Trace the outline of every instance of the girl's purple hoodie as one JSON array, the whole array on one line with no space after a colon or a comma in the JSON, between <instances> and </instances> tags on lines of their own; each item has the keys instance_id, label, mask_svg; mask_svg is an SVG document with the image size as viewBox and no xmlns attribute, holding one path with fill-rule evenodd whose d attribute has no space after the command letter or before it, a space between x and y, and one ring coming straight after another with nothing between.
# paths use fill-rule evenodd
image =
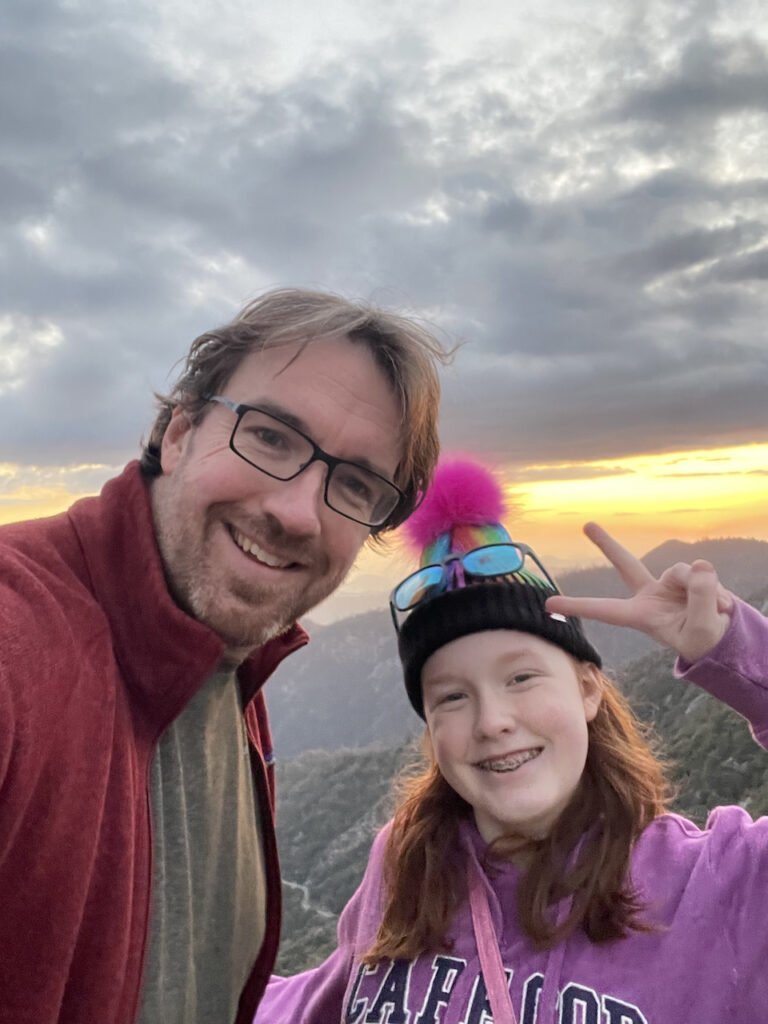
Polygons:
<instances>
[{"instance_id":1,"label":"girl's purple hoodie","mask_svg":"<svg viewBox=\"0 0 768 1024\"><path fill-rule=\"evenodd\" d=\"M754 1024L768 1020L768 818L753 819L740 807L721 807L712 812L703 831L679 815L664 814L647 827L635 846L631 868L632 881L647 905L647 918L661 927L607 944L593 945L581 931L549 952L534 951L518 927L514 908L518 871L508 864L486 881L491 912L519 1024ZM320 967L290 978L272 978L256 1016L254 1024L490 1024L492 1018L479 965L468 906L461 907L452 925L452 951L365 967L356 957L369 948L378 928L383 901L382 864L387 828L376 837L363 881L339 919L337 950ZM747 717L757 742L768 750L768 619L739 601L725 636L707 656L691 666L678 660L675 671ZM463 824L461 839L466 856L482 860L484 844L473 825Z\"/></svg>"}]
</instances>

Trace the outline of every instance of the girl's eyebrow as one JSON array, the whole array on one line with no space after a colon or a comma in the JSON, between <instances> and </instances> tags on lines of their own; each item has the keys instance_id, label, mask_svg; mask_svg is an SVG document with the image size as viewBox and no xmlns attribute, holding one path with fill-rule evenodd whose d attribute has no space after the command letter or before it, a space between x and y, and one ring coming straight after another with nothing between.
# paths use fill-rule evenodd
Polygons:
<instances>
[{"instance_id":1,"label":"girl's eyebrow","mask_svg":"<svg viewBox=\"0 0 768 1024\"><path fill-rule=\"evenodd\" d=\"M446 669L443 673L424 681L424 685L434 686L447 685L466 684L471 681L461 672L456 672ZM528 648L523 648L515 651L502 653L494 660L494 665L503 667L510 664L529 659L537 658L537 652Z\"/></svg>"},{"instance_id":2,"label":"girl's eyebrow","mask_svg":"<svg viewBox=\"0 0 768 1024\"><path fill-rule=\"evenodd\" d=\"M434 687L444 685L454 685L461 682L466 682L465 678L460 674L448 672L424 681L424 686Z\"/></svg>"},{"instance_id":3,"label":"girl's eyebrow","mask_svg":"<svg viewBox=\"0 0 768 1024\"><path fill-rule=\"evenodd\" d=\"M502 669L512 666L524 661L538 661L537 654L535 651L526 648L513 652L506 652L498 656L493 663L495 668Z\"/></svg>"},{"instance_id":4,"label":"girl's eyebrow","mask_svg":"<svg viewBox=\"0 0 768 1024\"><path fill-rule=\"evenodd\" d=\"M453 672L446 670L445 672L423 682L423 688L426 692L427 687L431 690L443 689L457 686L464 687L471 685L471 681L462 674Z\"/></svg>"}]
</instances>

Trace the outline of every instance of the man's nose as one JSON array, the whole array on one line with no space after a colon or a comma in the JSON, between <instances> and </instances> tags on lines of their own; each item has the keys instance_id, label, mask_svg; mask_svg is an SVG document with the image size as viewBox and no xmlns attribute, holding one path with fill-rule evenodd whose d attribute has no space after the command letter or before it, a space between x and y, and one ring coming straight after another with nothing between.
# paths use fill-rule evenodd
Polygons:
<instances>
[{"instance_id":1,"label":"man's nose","mask_svg":"<svg viewBox=\"0 0 768 1024\"><path fill-rule=\"evenodd\" d=\"M319 535L321 528L321 516L325 504L324 496L327 468L321 461L315 461L293 478L287 481L271 480L268 492L262 502L262 509L276 519L287 533L303 537L313 537Z\"/></svg>"}]
</instances>

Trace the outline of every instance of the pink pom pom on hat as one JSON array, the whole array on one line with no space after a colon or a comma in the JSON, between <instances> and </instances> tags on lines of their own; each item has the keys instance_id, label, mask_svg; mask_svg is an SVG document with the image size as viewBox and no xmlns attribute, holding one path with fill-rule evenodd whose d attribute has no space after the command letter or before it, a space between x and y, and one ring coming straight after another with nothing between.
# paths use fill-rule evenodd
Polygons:
<instances>
[{"instance_id":1,"label":"pink pom pom on hat","mask_svg":"<svg viewBox=\"0 0 768 1024\"><path fill-rule=\"evenodd\" d=\"M510 542L510 536L500 522L506 511L504 496L500 483L488 468L467 458L450 456L438 465L431 485L422 503L406 522L404 528L406 535L412 546L421 552L421 565L437 562L449 552L466 552L485 545Z\"/></svg>"}]
</instances>

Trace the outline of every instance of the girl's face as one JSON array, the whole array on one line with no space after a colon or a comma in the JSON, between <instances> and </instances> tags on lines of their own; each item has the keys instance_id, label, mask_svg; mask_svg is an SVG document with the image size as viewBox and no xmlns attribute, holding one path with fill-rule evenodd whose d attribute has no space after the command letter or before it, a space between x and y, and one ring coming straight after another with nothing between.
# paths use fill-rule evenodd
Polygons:
<instances>
[{"instance_id":1,"label":"girl's face","mask_svg":"<svg viewBox=\"0 0 768 1024\"><path fill-rule=\"evenodd\" d=\"M600 675L592 665L578 675L575 660L558 647L534 635L508 630L490 630L459 638L438 649L425 663L421 676L427 724L439 769L450 786L473 807L478 830L487 843L509 832L538 838L546 834L571 798L583 772L588 746L587 723L594 718L601 700Z\"/></svg>"}]
</instances>

